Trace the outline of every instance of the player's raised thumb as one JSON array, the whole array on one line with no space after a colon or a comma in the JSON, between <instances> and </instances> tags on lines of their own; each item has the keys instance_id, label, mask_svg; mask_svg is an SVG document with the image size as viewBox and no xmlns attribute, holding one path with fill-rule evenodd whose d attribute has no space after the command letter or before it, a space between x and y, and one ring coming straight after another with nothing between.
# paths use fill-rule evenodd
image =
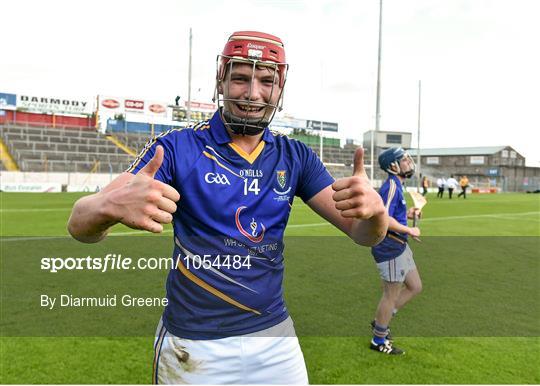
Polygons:
<instances>
[{"instance_id":1,"label":"player's raised thumb","mask_svg":"<svg viewBox=\"0 0 540 386\"><path fill-rule=\"evenodd\" d=\"M164 156L164 151L163 147L159 145L156 149L155 153L153 157L139 172L145 175L153 178L161 166Z\"/></svg>"},{"instance_id":2,"label":"player's raised thumb","mask_svg":"<svg viewBox=\"0 0 540 386\"><path fill-rule=\"evenodd\" d=\"M362 176L367 177L367 175L364 166L364 149L360 147L356 149L354 157L353 170L353 176L361 177Z\"/></svg>"}]
</instances>

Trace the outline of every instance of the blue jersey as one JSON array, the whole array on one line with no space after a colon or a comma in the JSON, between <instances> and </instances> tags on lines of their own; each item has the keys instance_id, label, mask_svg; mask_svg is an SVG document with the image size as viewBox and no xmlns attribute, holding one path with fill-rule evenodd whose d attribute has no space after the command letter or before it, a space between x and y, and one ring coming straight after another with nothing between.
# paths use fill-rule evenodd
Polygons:
<instances>
[{"instance_id":1,"label":"blue jersey","mask_svg":"<svg viewBox=\"0 0 540 386\"><path fill-rule=\"evenodd\" d=\"M217 111L210 121L202 122L191 128L164 132L148 142L128 171L135 174L152 158L158 144L164 146L164 160L155 178L174 187L180 194L177 211L173 215L174 239L175 243L173 257L178 263L169 273L166 286L168 303L163 315L164 326L174 335L190 339L214 339L260 331L279 323L288 317L282 291L283 269L283 236L295 195L307 201L334 181L315 153L303 143L266 129L257 148L249 155L233 143Z\"/></svg>"},{"instance_id":2,"label":"blue jersey","mask_svg":"<svg viewBox=\"0 0 540 386\"><path fill-rule=\"evenodd\" d=\"M399 178L390 174L386 181L384 182L379 191L388 212L389 216L394 218L401 224L407 226L407 209L403 186ZM407 235L389 230L386 236L382 242L372 248L372 253L377 263L384 262L393 259L402 254L405 249L407 241Z\"/></svg>"}]
</instances>

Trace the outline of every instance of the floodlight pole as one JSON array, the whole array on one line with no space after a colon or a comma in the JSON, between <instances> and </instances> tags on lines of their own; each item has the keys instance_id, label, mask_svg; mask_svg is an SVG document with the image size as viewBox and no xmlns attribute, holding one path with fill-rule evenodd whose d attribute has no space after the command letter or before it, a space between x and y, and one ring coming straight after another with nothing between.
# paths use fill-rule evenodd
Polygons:
<instances>
[{"instance_id":1,"label":"floodlight pole","mask_svg":"<svg viewBox=\"0 0 540 386\"><path fill-rule=\"evenodd\" d=\"M190 26L189 33L189 52L188 73L188 93L187 120L187 125L190 126L191 120L191 90L192 68L192 29Z\"/></svg>"},{"instance_id":2,"label":"floodlight pole","mask_svg":"<svg viewBox=\"0 0 540 386\"><path fill-rule=\"evenodd\" d=\"M417 163L416 161L417 167L417 190L420 191L420 184L421 166L420 143L420 139L421 117L421 80L419 80L418 83L418 112L417 135Z\"/></svg>"},{"instance_id":3,"label":"floodlight pole","mask_svg":"<svg viewBox=\"0 0 540 386\"><path fill-rule=\"evenodd\" d=\"M319 135L320 133L319 152L321 164L323 161L323 122L321 118L320 123L320 130ZM321 74L320 81L321 97L321 101L325 100L322 97L324 88L323 86L324 76L323 63L321 58L320 64ZM321 106L321 114L324 110L323 106Z\"/></svg>"},{"instance_id":4,"label":"floodlight pole","mask_svg":"<svg viewBox=\"0 0 540 386\"><path fill-rule=\"evenodd\" d=\"M320 150L320 159L322 163L323 161L323 122L321 119L320 124L320 142L319 146Z\"/></svg>"},{"instance_id":5,"label":"floodlight pole","mask_svg":"<svg viewBox=\"0 0 540 386\"><path fill-rule=\"evenodd\" d=\"M381 62L382 40L382 6L383 0L380 0L379 15L379 24L378 47L378 52L377 75L376 103L376 115L375 132L372 132L371 137L371 164L370 179L373 180L374 176L374 139L375 133L380 130L380 84Z\"/></svg>"}]
</instances>

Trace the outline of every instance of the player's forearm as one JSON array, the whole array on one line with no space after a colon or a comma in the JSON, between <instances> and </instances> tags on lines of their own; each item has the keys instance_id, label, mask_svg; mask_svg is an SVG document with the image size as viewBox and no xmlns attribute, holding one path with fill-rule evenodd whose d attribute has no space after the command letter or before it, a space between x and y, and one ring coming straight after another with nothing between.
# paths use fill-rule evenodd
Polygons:
<instances>
[{"instance_id":1,"label":"player's forearm","mask_svg":"<svg viewBox=\"0 0 540 386\"><path fill-rule=\"evenodd\" d=\"M372 246L376 245L382 241L386 234L388 226L389 216L384 212L369 219L361 220L354 220L351 228L350 237L358 244L365 246Z\"/></svg>"},{"instance_id":2,"label":"player's forearm","mask_svg":"<svg viewBox=\"0 0 540 386\"><path fill-rule=\"evenodd\" d=\"M103 192L84 197L78 200L75 204L68 222L68 231L76 240L86 243L94 243L103 239L107 234L109 228L117 222L110 215L106 210L106 193Z\"/></svg>"},{"instance_id":3,"label":"player's forearm","mask_svg":"<svg viewBox=\"0 0 540 386\"><path fill-rule=\"evenodd\" d=\"M409 234L411 229L407 226L403 225L397 221L397 220L392 217L389 217L389 221L388 230L389 230L400 233Z\"/></svg>"}]
</instances>

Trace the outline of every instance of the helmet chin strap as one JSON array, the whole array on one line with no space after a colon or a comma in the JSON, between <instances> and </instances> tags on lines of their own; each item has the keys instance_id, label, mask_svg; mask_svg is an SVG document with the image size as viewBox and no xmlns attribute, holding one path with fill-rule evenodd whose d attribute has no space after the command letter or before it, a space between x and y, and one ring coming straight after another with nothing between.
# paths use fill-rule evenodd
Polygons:
<instances>
[{"instance_id":1,"label":"helmet chin strap","mask_svg":"<svg viewBox=\"0 0 540 386\"><path fill-rule=\"evenodd\" d=\"M399 177L400 176L404 178L411 178L415 173L415 171L414 170L410 170L406 172L399 173Z\"/></svg>"},{"instance_id":2,"label":"helmet chin strap","mask_svg":"<svg viewBox=\"0 0 540 386\"><path fill-rule=\"evenodd\" d=\"M234 134L252 136L260 134L268 126L270 122L266 120L258 118L256 119L251 119L238 117L223 109L222 110L222 116L225 124L228 128L232 130Z\"/></svg>"}]
</instances>

